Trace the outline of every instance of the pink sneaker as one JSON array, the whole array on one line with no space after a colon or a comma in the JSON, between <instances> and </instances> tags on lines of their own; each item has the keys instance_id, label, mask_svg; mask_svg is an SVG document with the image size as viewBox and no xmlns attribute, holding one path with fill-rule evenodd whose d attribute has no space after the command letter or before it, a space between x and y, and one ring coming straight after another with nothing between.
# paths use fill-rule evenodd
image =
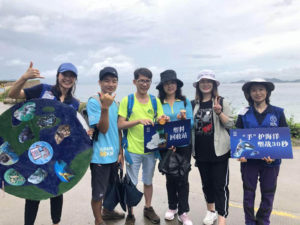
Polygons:
<instances>
[{"instance_id":1,"label":"pink sneaker","mask_svg":"<svg viewBox=\"0 0 300 225\"><path fill-rule=\"evenodd\" d=\"M178 216L178 218L179 222L180 222L184 225L193 225L192 221L189 219L187 213L183 213L183 214Z\"/></svg>"},{"instance_id":2,"label":"pink sneaker","mask_svg":"<svg viewBox=\"0 0 300 225\"><path fill-rule=\"evenodd\" d=\"M169 221L173 220L178 211L177 209L175 210L168 209L168 210L165 214L165 220L169 220Z\"/></svg>"}]
</instances>

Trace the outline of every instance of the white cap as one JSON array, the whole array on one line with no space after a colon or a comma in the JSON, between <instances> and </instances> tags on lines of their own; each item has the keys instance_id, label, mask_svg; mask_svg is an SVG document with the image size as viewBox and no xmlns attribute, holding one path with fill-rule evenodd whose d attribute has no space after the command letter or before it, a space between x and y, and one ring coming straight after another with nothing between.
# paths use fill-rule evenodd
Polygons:
<instances>
[{"instance_id":1,"label":"white cap","mask_svg":"<svg viewBox=\"0 0 300 225\"><path fill-rule=\"evenodd\" d=\"M207 79L215 81L218 87L220 84L220 82L215 78L215 74L214 71L210 70L202 70L197 77L196 81L193 84L194 87L197 87L198 82L202 80L203 79Z\"/></svg>"}]
</instances>

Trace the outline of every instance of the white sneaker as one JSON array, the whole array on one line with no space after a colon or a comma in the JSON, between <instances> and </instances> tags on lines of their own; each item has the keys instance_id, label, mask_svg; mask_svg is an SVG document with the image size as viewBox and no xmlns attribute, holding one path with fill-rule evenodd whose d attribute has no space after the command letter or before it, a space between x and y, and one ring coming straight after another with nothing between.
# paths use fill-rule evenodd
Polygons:
<instances>
[{"instance_id":1,"label":"white sneaker","mask_svg":"<svg viewBox=\"0 0 300 225\"><path fill-rule=\"evenodd\" d=\"M178 216L178 218L179 222L180 222L184 225L193 225L192 221L189 219L187 213L183 213L183 214Z\"/></svg>"},{"instance_id":2,"label":"white sneaker","mask_svg":"<svg viewBox=\"0 0 300 225\"><path fill-rule=\"evenodd\" d=\"M203 223L206 225L212 225L214 222L215 221L217 220L217 213L215 212L207 211L205 218L203 219Z\"/></svg>"},{"instance_id":3,"label":"white sneaker","mask_svg":"<svg viewBox=\"0 0 300 225\"><path fill-rule=\"evenodd\" d=\"M178 211L177 209L175 210L168 209L168 210L165 214L165 219L170 221L173 220Z\"/></svg>"}]
</instances>

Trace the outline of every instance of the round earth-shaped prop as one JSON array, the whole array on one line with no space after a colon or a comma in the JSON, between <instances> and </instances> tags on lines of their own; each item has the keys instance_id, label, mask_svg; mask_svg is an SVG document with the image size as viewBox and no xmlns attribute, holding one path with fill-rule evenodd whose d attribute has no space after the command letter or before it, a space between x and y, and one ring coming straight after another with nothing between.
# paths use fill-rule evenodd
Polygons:
<instances>
[{"instance_id":1,"label":"round earth-shaped prop","mask_svg":"<svg viewBox=\"0 0 300 225\"><path fill-rule=\"evenodd\" d=\"M82 118L72 107L57 101L45 99L33 99L22 103L18 103L3 113L0 117L0 186L6 192L19 197L34 200L40 200L45 199L59 195L69 190L78 183L85 173L90 163L92 152L92 143L85 130Z\"/></svg>"}]
</instances>

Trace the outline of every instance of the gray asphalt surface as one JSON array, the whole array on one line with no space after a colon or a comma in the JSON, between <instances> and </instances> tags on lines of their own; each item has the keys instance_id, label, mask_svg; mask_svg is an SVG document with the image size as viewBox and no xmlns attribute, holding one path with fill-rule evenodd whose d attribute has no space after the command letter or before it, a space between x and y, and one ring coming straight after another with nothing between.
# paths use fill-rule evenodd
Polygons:
<instances>
[{"instance_id":1,"label":"gray asphalt surface","mask_svg":"<svg viewBox=\"0 0 300 225\"><path fill-rule=\"evenodd\" d=\"M278 184L271 221L271 225L300 225L300 197L299 193L300 185L300 148L294 148L294 160L283 160L279 177ZM64 204L61 225L85 225L94 223L93 215L91 210L90 203L91 190L90 183L90 171L88 170L82 180L71 190L64 194ZM239 225L244 224L244 218L242 206L242 185L239 168L239 163L232 159L230 159L230 211L227 224L232 225ZM0 225L16 225L23 224L24 205L25 200L10 195L0 190ZM194 224L200 225L203 218L206 212L199 174L197 168L193 167L189 177L190 185L190 206L191 210L189 214ZM154 178L154 184L153 207L161 218L161 224L167 224L169 225L180 224L176 219L171 222L166 222L163 218L164 214L167 209L167 197L165 185L165 178L156 170ZM46 225L51 224L50 213L50 200L43 200L40 204L36 225ZM143 218L143 212L144 198L135 210L136 219L137 217L136 225L146 225L151 224L148 220ZM106 222L109 224L122 225L125 220ZM256 200L256 207L259 203L260 195L258 189ZM142 191L142 183L140 182L137 187ZM121 211L119 206L116 208Z\"/></svg>"},{"instance_id":2,"label":"gray asphalt surface","mask_svg":"<svg viewBox=\"0 0 300 225\"><path fill-rule=\"evenodd\" d=\"M300 152L300 147L294 147L294 160L283 160L278 180L277 190L275 198L273 213L271 217L271 225L300 225ZM91 194L90 179L90 171L88 170L82 180L71 190L64 194L64 204L61 225L83 225L94 224L94 220L90 205ZM242 206L242 185L239 164L236 160L230 159L230 201L229 214L227 224L232 225L240 225L244 224L244 216ZM25 200L10 195L0 190L0 225L20 225L24 224L24 210ZM193 167L189 177L190 185L190 217L195 225L202 225L202 220L206 212L205 203L201 187L201 180L197 168ZM168 206L167 203L167 195L165 185L165 177L160 174L156 168L154 179L154 192L152 204L154 208L161 218L161 224L171 225L180 224L176 219L171 222L166 222L163 218ZM35 225L52 225L50 215L50 200L42 200L39 209ZM135 225L148 225L153 224L143 217L144 198L135 209L135 213L137 220ZM122 225L126 221L124 220L107 222L107 224ZM256 201L256 208L259 204L260 196L258 187ZM6 109L1 102L0 107L0 113ZM137 187L142 191L142 184L140 181ZM119 206L116 208L121 211Z\"/></svg>"}]
</instances>

